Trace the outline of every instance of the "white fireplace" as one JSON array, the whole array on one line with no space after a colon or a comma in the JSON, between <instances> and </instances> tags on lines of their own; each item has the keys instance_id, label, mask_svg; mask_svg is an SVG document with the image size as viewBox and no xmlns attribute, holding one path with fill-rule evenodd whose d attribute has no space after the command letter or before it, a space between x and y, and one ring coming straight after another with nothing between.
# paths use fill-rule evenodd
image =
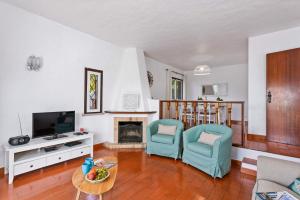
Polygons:
<instances>
[{"instance_id":1,"label":"white fireplace","mask_svg":"<svg viewBox=\"0 0 300 200\"><path fill-rule=\"evenodd\" d=\"M148 111L134 111L116 110L104 111L111 116L111 127L110 131L109 131L112 135L111 139L104 143L106 147L111 148L145 148L147 140L146 133L147 128L148 124L155 120L159 119L159 100L154 100L150 99L148 105L148 107L152 110Z\"/></svg>"}]
</instances>

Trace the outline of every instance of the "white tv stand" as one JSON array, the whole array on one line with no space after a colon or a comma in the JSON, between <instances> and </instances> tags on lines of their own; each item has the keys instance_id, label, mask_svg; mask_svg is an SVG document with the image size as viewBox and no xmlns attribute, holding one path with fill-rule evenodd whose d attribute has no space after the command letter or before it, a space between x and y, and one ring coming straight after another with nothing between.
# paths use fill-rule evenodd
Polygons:
<instances>
[{"instance_id":1,"label":"white tv stand","mask_svg":"<svg viewBox=\"0 0 300 200\"><path fill-rule=\"evenodd\" d=\"M10 185L13 182L14 176L38 169L58 163L75 158L85 155L90 154L91 157L93 157L93 134L91 133L83 135L73 135L73 133L63 133L69 137L65 137L51 140L46 140L42 138L31 139L29 143L22 145L16 146L6 145L4 146L5 152L5 174L9 174L8 181ZM61 146L57 150L46 152L42 148L52 146L57 145ZM70 147L64 145L64 144L73 141L81 141L81 144Z\"/></svg>"}]
</instances>

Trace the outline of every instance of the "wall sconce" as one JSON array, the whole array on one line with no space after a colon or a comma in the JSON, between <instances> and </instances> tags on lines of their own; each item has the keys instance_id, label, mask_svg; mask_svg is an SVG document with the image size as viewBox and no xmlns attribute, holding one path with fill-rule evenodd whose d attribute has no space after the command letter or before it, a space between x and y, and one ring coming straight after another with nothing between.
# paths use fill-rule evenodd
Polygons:
<instances>
[{"instance_id":1,"label":"wall sconce","mask_svg":"<svg viewBox=\"0 0 300 200\"><path fill-rule=\"evenodd\" d=\"M35 70L33 71L38 71L42 66L42 57L37 57L33 55L31 57L30 55L28 59L27 60L27 69L30 71Z\"/></svg>"}]
</instances>

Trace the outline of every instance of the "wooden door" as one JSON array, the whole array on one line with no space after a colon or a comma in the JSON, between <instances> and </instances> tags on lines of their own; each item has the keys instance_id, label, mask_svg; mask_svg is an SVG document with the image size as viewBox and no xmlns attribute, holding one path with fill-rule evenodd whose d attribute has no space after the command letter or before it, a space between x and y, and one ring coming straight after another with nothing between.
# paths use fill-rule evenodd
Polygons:
<instances>
[{"instance_id":1,"label":"wooden door","mask_svg":"<svg viewBox=\"0 0 300 200\"><path fill-rule=\"evenodd\" d=\"M296 49L273 53L267 55L267 137L269 141L277 142L296 145L300 145L300 74L300 48Z\"/></svg>"}]
</instances>

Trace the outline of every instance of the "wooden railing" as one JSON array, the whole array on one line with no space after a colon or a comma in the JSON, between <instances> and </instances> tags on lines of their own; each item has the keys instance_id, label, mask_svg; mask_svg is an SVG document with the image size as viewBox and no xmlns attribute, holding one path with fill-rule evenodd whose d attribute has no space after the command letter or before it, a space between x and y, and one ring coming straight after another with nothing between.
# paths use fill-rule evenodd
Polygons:
<instances>
[{"instance_id":1,"label":"wooden railing","mask_svg":"<svg viewBox=\"0 0 300 200\"><path fill-rule=\"evenodd\" d=\"M160 100L160 114L159 112L160 119L165 119L165 118L181 120L184 123L185 129L201 124L213 123L226 125L229 127L235 126L233 128L233 144L236 146L243 146L245 137L244 130L245 130L244 109L244 101L205 101L183 100ZM239 112L239 119L232 120L232 112L233 108Z\"/></svg>"}]
</instances>

